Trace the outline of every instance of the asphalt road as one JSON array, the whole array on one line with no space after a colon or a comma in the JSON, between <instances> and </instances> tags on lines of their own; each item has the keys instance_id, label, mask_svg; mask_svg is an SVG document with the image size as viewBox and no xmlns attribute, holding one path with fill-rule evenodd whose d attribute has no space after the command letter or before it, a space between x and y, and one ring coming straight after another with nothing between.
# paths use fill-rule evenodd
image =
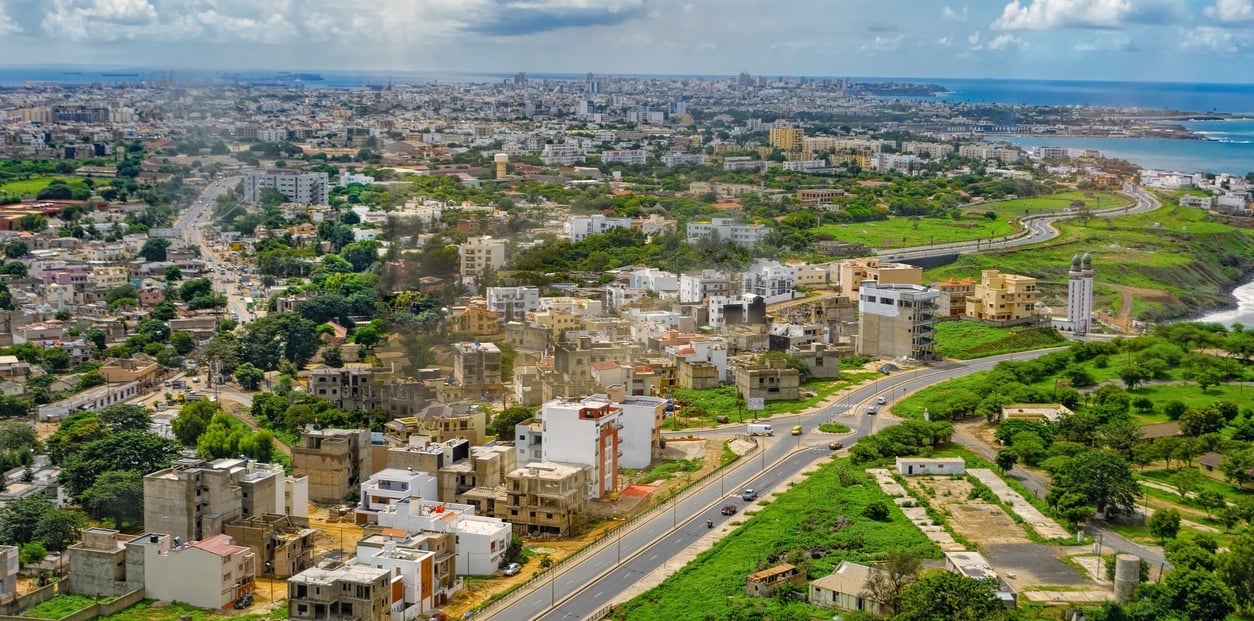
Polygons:
<instances>
[{"instance_id":1,"label":"asphalt road","mask_svg":"<svg viewBox=\"0 0 1254 621\"><path fill-rule=\"evenodd\" d=\"M215 251L207 244L203 234L205 228L210 222L217 198L239 183L240 177L229 177L211 182L192 205L181 213L174 226L186 243L200 247L201 255L205 262L206 275L214 282L214 291L227 297L227 313L245 322L254 315L247 308L243 293L236 288L238 273L231 265L219 258Z\"/></svg>"},{"instance_id":2,"label":"asphalt road","mask_svg":"<svg viewBox=\"0 0 1254 621\"><path fill-rule=\"evenodd\" d=\"M1074 214L1055 214L1026 217L1020 220L1028 229L1027 235L1001 241L991 240L978 240L974 242L896 249L887 249L876 252L878 256L905 261L1017 247L1041 243L1057 237L1060 233L1054 225L1061 220L1075 218ZM1125 185L1124 192L1135 199L1136 204L1132 207L1097 210L1092 212L1094 217L1129 215L1151 211L1161 206L1157 199L1136 185Z\"/></svg>"},{"instance_id":3,"label":"asphalt road","mask_svg":"<svg viewBox=\"0 0 1254 621\"><path fill-rule=\"evenodd\" d=\"M840 416L854 431L841 439L847 447L861 437L892 423L888 418L864 414L868 405L881 396L889 402L932 384L990 368L1004 360L1028 360L1058 349L1052 349L997 356L975 361L942 363L933 367L896 373L849 393L843 400L816 412L795 417L774 417L771 421L777 435L765 441L765 452L753 452L718 480L679 495L670 510L661 510L613 542L564 568L560 574L482 618L504 621L539 619L581 619L608 605L612 598L654 570L667 564L676 554L708 531L705 522L710 519L718 527L731 518L720 514L723 504L745 505L738 497L741 490L750 486L765 496L777 485L831 454L827 447L828 437L813 433L821 423ZM701 435L743 433L744 428L737 426L695 433ZM801 424L804 434L795 437L787 434L790 426Z\"/></svg>"}]
</instances>

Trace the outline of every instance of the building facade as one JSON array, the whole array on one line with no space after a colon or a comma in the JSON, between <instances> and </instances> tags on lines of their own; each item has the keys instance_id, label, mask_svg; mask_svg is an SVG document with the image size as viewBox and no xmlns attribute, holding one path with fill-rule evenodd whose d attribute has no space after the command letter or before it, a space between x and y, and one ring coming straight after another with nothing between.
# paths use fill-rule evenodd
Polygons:
<instances>
[{"instance_id":1,"label":"building facade","mask_svg":"<svg viewBox=\"0 0 1254 621\"><path fill-rule=\"evenodd\" d=\"M268 188L278 190L290 202L306 204L328 204L330 183L328 173L301 173L293 171L274 170L246 173L243 177L243 197L245 201L260 202L262 191Z\"/></svg>"},{"instance_id":2,"label":"building facade","mask_svg":"<svg viewBox=\"0 0 1254 621\"><path fill-rule=\"evenodd\" d=\"M862 281L859 293L860 329L858 344L860 353L874 357L911 358L917 360L935 360L935 333L934 326L938 310L939 290L920 285L884 284L873 281Z\"/></svg>"}]
</instances>

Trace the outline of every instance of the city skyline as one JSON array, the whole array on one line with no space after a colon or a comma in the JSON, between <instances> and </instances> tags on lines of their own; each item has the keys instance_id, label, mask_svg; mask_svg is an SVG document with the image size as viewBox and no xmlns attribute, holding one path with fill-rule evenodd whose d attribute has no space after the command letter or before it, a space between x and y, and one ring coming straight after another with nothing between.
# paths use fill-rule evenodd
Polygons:
<instances>
[{"instance_id":1,"label":"city skyline","mask_svg":"<svg viewBox=\"0 0 1254 621\"><path fill-rule=\"evenodd\" d=\"M142 0L0 0L0 51L9 66L68 65L158 66L179 69L509 72L731 75L738 73L826 76L859 75L934 77L1226 82L1238 81L1254 47L1254 0L1045 0L933 1L887 0L872 6L819 0L772 3L750 0L694 0L673 4L647 0L439 0L428 2L386 0L362 6L346 1Z\"/></svg>"}]
</instances>

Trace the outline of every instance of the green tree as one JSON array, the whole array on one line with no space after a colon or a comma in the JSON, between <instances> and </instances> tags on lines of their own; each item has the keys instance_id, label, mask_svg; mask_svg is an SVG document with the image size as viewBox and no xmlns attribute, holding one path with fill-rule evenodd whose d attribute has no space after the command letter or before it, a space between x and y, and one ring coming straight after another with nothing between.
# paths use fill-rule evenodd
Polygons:
<instances>
[{"instance_id":1,"label":"green tree","mask_svg":"<svg viewBox=\"0 0 1254 621\"><path fill-rule=\"evenodd\" d=\"M882 522L886 522L891 521L891 513L887 504L881 501L875 501L865 506L862 512L863 516L875 521Z\"/></svg>"},{"instance_id":2,"label":"green tree","mask_svg":"<svg viewBox=\"0 0 1254 621\"><path fill-rule=\"evenodd\" d=\"M181 269L176 265L171 265L166 267L163 273L164 277L167 282L171 282L181 280L183 276Z\"/></svg>"},{"instance_id":3,"label":"green tree","mask_svg":"<svg viewBox=\"0 0 1254 621\"><path fill-rule=\"evenodd\" d=\"M1197 491L1203 483L1205 478L1200 471L1190 468L1186 468L1172 475L1171 479L1171 483L1176 489L1182 498L1186 498L1191 494Z\"/></svg>"},{"instance_id":4,"label":"green tree","mask_svg":"<svg viewBox=\"0 0 1254 621\"><path fill-rule=\"evenodd\" d=\"M1169 572L1160 588L1152 591L1154 600L1161 606L1180 615L1191 621L1223 621L1236 610L1236 597L1232 590L1212 572L1195 569L1174 569Z\"/></svg>"},{"instance_id":5,"label":"green tree","mask_svg":"<svg viewBox=\"0 0 1254 621\"><path fill-rule=\"evenodd\" d=\"M1188 437L1196 437L1211 433L1216 433L1223 429L1227 422L1220 411L1212 406L1203 408L1195 408L1186 410L1179 418L1179 424L1182 432Z\"/></svg>"},{"instance_id":6,"label":"green tree","mask_svg":"<svg viewBox=\"0 0 1254 621\"><path fill-rule=\"evenodd\" d=\"M861 596L872 601L879 603L882 608L892 614L896 614L900 609L902 593L918 580L922 562L920 555L908 550L890 550L883 561L876 564L879 571L873 572L867 581Z\"/></svg>"},{"instance_id":7,"label":"green tree","mask_svg":"<svg viewBox=\"0 0 1254 621\"><path fill-rule=\"evenodd\" d=\"M180 448L176 441L163 439L146 431L123 431L104 435L83 445L77 453L69 455L62 463L62 481L71 495L76 497L91 486L99 475L113 470L127 470L145 474L168 467L172 459L178 455Z\"/></svg>"},{"instance_id":8,"label":"green tree","mask_svg":"<svg viewBox=\"0 0 1254 621\"><path fill-rule=\"evenodd\" d=\"M105 428L112 432L135 431L148 431L152 423L152 411L142 406L124 403L107 406L97 412L97 417Z\"/></svg>"},{"instance_id":9,"label":"green tree","mask_svg":"<svg viewBox=\"0 0 1254 621\"><path fill-rule=\"evenodd\" d=\"M323 350L322 355L323 362L326 366L334 368L342 368L344 364L341 347L337 346L331 346Z\"/></svg>"},{"instance_id":10,"label":"green tree","mask_svg":"<svg viewBox=\"0 0 1254 621\"><path fill-rule=\"evenodd\" d=\"M1175 509L1165 510L1160 509L1154 512L1150 517L1148 521L1148 526L1151 534L1160 539L1161 542L1165 543L1167 539L1174 539L1179 531L1181 519L1180 513Z\"/></svg>"},{"instance_id":11,"label":"green tree","mask_svg":"<svg viewBox=\"0 0 1254 621\"><path fill-rule=\"evenodd\" d=\"M180 409L178 415L171 423L172 430L177 441L184 446L196 446L199 438L205 431L214 415L222 410L218 403L201 400L186 402Z\"/></svg>"},{"instance_id":12,"label":"green tree","mask_svg":"<svg viewBox=\"0 0 1254 621\"><path fill-rule=\"evenodd\" d=\"M992 584L947 571L936 571L925 575L904 590L901 597L901 612L895 617L896 621L994 621L1007 618L1005 608L997 597Z\"/></svg>"},{"instance_id":13,"label":"green tree","mask_svg":"<svg viewBox=\"0 0 1254 621\"><path fill-rule=\"evenodd\" d=\"M180 355L186 355L196 349L196 340L187 332L179 331L173 333L170 338L171 347Z\"/></svg>"},{"instance_id":14,"label":"green tree","mask_svg":"<svg viewBox=\"0 0 1254 621\"><path fill-rule=\"evenodd\" d=\"M84 337L87 341L91 342L98 351L103 351L106 347L107 343L106 342L107 336L105 332L99 329L94 328L84 332Z\"/></svg>"},{"instance_id":15,"label":"green tree","mask_svg":"<svg viewBox=\"0 0 1254 621\"><path fill-rule=\"evenodd\" d=\"M515 437L515 428L517 424L535 416L535 409L527 406L511 406L494 416L487 429L488 433L495 435L502 441L513 441Z\"/></svg>"},{"instance_id":16,"label":"green tree","mask_svg":"<svg viewBox=\"0 0 1254 621\"><path fill-rule=\"evenodd\" d=\"M48 549L40 542L36 541L32 541L21 546L19 553L19 560L22 567L29 567L38 565L44 561L48 555Z\"/></svg>"},{"instance_id":17,"label":"green tree","mask_svg":"<svg viewBox=\"0 0 1254 621\"><path fill-rule=\"evenodd\" d=\"M1095 507L1097 513L1103 515L1111 513L1130 512L1133 508L1140 491L1129 464L1121 455L1109 450L1098 450L1085 453L1070 460L1057 472L1049 495L1053 496L1073 492L1081 494Z\"/></svg>"},{"instance_id":18,"label":"green tree","mask_svg":"<svg viewBox=\"0 0 1254 621\"><path fill-rule=\"evenodd\" d=\"M34 538L44 544L48 550L55 552L61 552L81 539L81 531L86 525L87 521L84 515L77 512L63 509L53 509L39 520L34 530Z\"/></svg>"},{"instance_id":19,"label":"green tree","mask_svg":"<svg viewBox=\"0 0 1254 621\"><path fill-rule=\"evenodd\" d=\"M1002 471L1007 472L1015 466L1018 460L1018 454L1012 449L1002 449L996 454L995 463Z\"/></svg>"},{"instance_id":20,"label":"green tree","mask_svg":"<svg viewBox=\"0 0 1254 621\"><path fill-rule=\"evenodd\" d=\"M1066 493L1057 498L1053 506L1055 513L1062 519L1073 527L1077 527L1094 516L1094 509L1083 495L1078 493Z\"/></svg>"},{"instance_id":21,"label":"green tree","mask_svg":"<svg viewBox=\"0 0 1254 621\"><path fill-rule=\"evenodd\" d=\"M61 372L69 368L70 358L69 354L65 349L59 348L46 348L43 353L43 362L46 369L51 372Z\"/></svg>"},{"instance_id":22,"label":"green tree","mask_svg":"<svg viewBox=\"0 0 1254 621\"><path fill-rule=\"evenodd\" d=\"M1244 611L1254 608L1254 531L1247 530L1231 542L1226 553L1221 555L1218 564L1218 574L1224 582L1236 594L1237 602Z\"/></svg>"},{"instance_id":23,"label":"green tree","mask_svg":"<svg viewBox=\"0 0 1254 621\"><path fill-rule=\"evenodd\" d=\"M169 240L162 238L148 238L137 254L150 262L163 262L167 260L167 251L171 244Z\"/></svg>"},{"instance_id":24,"label":"green tree","mask_svg":"<svg viewBox=\"0 0 1254 621\"><path fill-rule=\"evenodd\" d=\"M12 500L6 503L0 510L0 542L10 545L21 545L35 540L35 531L40 521L48 514L57 509L44 494L34 494L25 497Z\"/></svg>"},{"instance_id":25,"label":"green tree","mask_svg":"<svg viewBox=\"0 0 1254 621\"><path fill-rule=\"evenodd\" d=\"M80 495L79 501L84 510L92 517L99 520L110 518L114 519L114 528L121 530L126 521L137 522L142 520L144 499L143 475L133 471L109 471L100 475L93 484Z\"/></svg>"},{"instance_id":26,"label":"green tree","mask_svg":"<svg viewBox=\"0 0 1254 621\"><path fill-rule=\"evenodd\" d=\"M257 368L250 363L246 362L235 368L234 376L243 388L250 391L257 390L265 379L265 375L263 371Z\"/></svg>"},{"instance_id":27,"label":"green tree","mask_svg":"<svg viewBox=\"0 0 1254 621\"><path fill-rule=\"evenodd\" d=\"M1195 499L1198 506L1202 507L1206 512L1208 517L1212 517L1213 512L1226 508L1227 504L1223 494L1217 491L1211 490L1203 490L1198 492Z\"/></svg>"},{"instance_id":28,"label":"green tree","mask_svg":"<svg viewBox=\"0 0 1254 621\"><path fill-rule=\"evenodd\" d=\"M352 334L353 342L365 348L369 349L380 343L384 337L376 327L370 324L357 328Z\"/></svg>"}]
</instances>

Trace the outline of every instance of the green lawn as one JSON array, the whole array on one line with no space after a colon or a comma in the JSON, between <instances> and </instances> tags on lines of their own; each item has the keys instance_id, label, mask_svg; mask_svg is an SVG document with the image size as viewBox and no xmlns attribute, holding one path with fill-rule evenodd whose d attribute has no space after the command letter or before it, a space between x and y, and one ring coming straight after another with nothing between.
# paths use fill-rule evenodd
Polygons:
<instances>
[{"instance_id":1,"label":"green lawn","mask_svg":"<svg viewBox=\"0 0 1254 621\"><path fill-rule=\"evenodd\" d=\"M16 194L22 196L35 195L49 185L53 180L58 179L64 180L72 187L81 187L84 185L82 179L70 176L47 176L0 184L0 193Z\"/></svg>"},{"instance_id":2,"label":"green lawn","mask_svg":"<svg viewBox=\"0 0 1254 621\"><path fill-rule=\"evenodd\" d=\"M1053 329L1031 329L1023 327L1000 328L972 321L947 321L936 324L936 350L941 356L959 359L971 359L1008 353L1053 347L1066 343L1066 338Z\"/></svg>"},{"instance_id":3,"label":"green lawn","mask_svg":"<svg viewBox=\"0 0 1254 621\"><path fill-rule=\"evenodd\" d=\"M815 473L770 501L746 522L659 585L619 607L611 615L616 619L644 620L757 618L768 619L830 618L831 611L821 611L803 602L782 602L777 598L751 599L744 595L745 575L785 560L798 562L798 557L811 550L824 550L823 557L799 562L808 567L811 579L829 574L842 560L865 562L875 560L891 549L909 549L931 558L939 558L939 551L902 513L868 476L852 467L848 459L836 459L820 467ZM889 506L891 522L875 522L861 515L867 504L879 501ZM757 611L753 617L744 616L751 610ZM731 523L740 522L739 515Z\"/></svg>"},{"instance_id":4,"label":"green lawn","mask_svg":"<svg viewBox=\"0 0 1254 621\"><path fill-rule=\"evenodd\" d=\"M655 481L668 479L678 474L695 472L701 469L703 462L701 458L691 460L664 460L655 464L634 478L639 483L645 484ZM632 469L624 469L621 474L629 476L635 473Z\"/></svg>"},{"instance_id":5,"label":"green lawn","mask_svg":"<svg viewBox=\"0 0 1254 621\"><path fill-rule=\"evenodd\" d=\"M1242 405L1248 404L1254 396L1254 387L1246 387L1242 385L1223 385L1209 388L1204 394L1196 383L1179 383L1177 384L1156 384L1140 387L1130 392L1133 398L1146 397L1153 401L1157 409L1169 401L1180 401L1190 408L1206 406L1218 401L1228 401ZM1158 413L1151 415L1144 415L1137 412L1138 417L1145 422L1167 422L1166 416Z\"/></svg>"},{"instance_id":6,"label":"green lawn","mask_svg":"<svg viewBox=\"0 0 1254 621\"><path fill-rule=\"evenodd\" d=\"M1052 213L1065 211L1073 201L1080 200L1084 201L1094 210L1112 208L1131 204L1127 198L1107 192L1077 192L1064 192L1052 195L976 204L966 207L969 211L981 213L992 210L1009 217L1013 216L1017 217L1043 213Z\"/></svg>"},{"instance_id":7,"label":"green lawn","mask_svg":"<svg viewBox=\"0 0 1254 621\"><path fill-rule=\"evenodd\" d=\"M947 218L921 218L916 225L912 218L894 216L881 221L840 224L826 224L815 229L815 233L825 233L840 241L852 243L863 243L870 247L883 249L909 247L1004 237L1015 234L1018 229L1005 218L987 219L981 214L966 215L960 221Z\"/></svg>"},{"instance_id":8,"label":"green lawn","mask_svg":"<svg viewBox=\"0 0 1254 621\"><path fill-rule=\"evenodd\" d=\"M88 596L73 594L67 594L56 596L37 605L25 612L22 616L43 619L58 619L93 605L96 600ZM103 598L102 601L107 601L113 598Z\"/></svg>"},{"instance_id":9,"label":"green lawn","mask_svg":"<svg viewBox=\"0 0 1254 621\"><path fill-rule=\"evenodd\" d=\"M185 618L194 621L276 621L288 619L287 606L283 605L268 613L258 613L231 615L225 614L220 611L202 609L180 604L164 604L156 606L152 600L145 600L114 615L102 617L97 621L179 621Z\"/></svg>"},{"instance_id":10,"label":"green lawn","mask_svg":"<svg viewBox=\"0 0 1254 621\"><path fill-rule=\"evenodd\" d=\"M802 384L802 392L809 391L815 395L798 400L766 401L764 410L751 412L745 410L744 401L739 399L734 386L725 386L713 389L697 390L677 388L672 395L676 402L686 407L697 406L706 413L694 419L680 410L681 421L673 418L665 424L666 428L674 430L694 426L708 426L715 424L714 417L725 415L738 422L746 421L752 418L768 418L778 415L799 413L814 406L824 399L841 390L875 377L874 372L842 372L840 380L810 380Z\"/></svg>"}]
</instances>

